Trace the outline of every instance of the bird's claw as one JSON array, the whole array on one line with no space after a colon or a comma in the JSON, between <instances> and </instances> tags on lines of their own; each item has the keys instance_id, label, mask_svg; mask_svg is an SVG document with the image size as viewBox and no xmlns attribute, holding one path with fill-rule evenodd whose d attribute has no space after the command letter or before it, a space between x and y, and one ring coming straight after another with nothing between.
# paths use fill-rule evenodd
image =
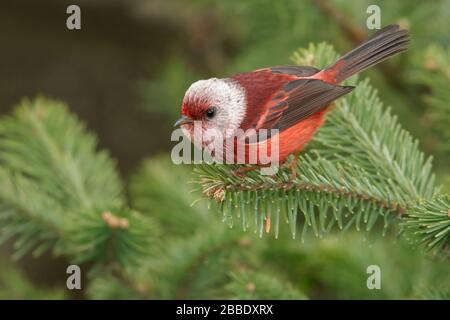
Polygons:
<instances>
[{"instance_id":1,"label":"bird's claw","mask_svg":"<svg viewBox=\"0 0 450 320\"><path fill-rule=\"evenodd\" d=\"M242 168L239 168L231 171L232 175L233 175L240 178L245 178L246 176L244 172L246 172L240 169Z\"/></svg>"},{"instance_id":2,"label":"bird's claw","mask_svg":"<svg viewBox=\"0 0 450 320\"><path fill-rule=\"evenodd\" d=\"M297 175L297 171L296 171L298 159L298 154L296 154L295 156L294 154L294 159L292 161L289 166L291 173L289 179L290 183L291 182L296 179Z\"/></svg>"},{"instance_id":3,"label":"bird's claw","mask_svg":"<svg viewBox=\"0 0 450 320\"><path fill-rule=\"evenodd\" d=\"M291 173L289 177L289 181L291 182L295 180L297 176L297 174L294 168L294 170L291 169Z\"/></svg>"},{"instance_id":4,"label":"bird's claw","mask_svg":"<svg viewBox=\"0 0 450 320\"><path fill-rule=\"evenodd\" d=\"M236 169L231 171L233 175L240 178L244 178L247 177L246 173L250 171L253 171L258 169L258 167L247 167L243 166L245 167L240 167Z\"/></svg>"}]
</instances>

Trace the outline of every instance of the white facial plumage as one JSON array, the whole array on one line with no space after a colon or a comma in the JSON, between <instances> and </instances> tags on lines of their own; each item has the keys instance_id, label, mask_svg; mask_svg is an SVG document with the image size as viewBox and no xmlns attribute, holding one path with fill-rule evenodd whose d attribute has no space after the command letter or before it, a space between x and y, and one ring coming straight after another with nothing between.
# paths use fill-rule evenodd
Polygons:
<instances>
[{"instance_id":1,"label":"white facial plumage","mask_svg":"<svg viewBox=\"0 0 450 320\"><path fill-rule=\"evenodd\" d=\"M216 110L214 117L203 122L203 126L205 130L212 129L219 130L225 138L234 134L235 130L239 128L246 114L246 94L244 88L238 83L231 79L224 79L212 78L205 80L200 80L192 84L187 91L185 97L186 101L205 101L209 103L210 107L214 107Z\"/></svg>"}]
</instances>

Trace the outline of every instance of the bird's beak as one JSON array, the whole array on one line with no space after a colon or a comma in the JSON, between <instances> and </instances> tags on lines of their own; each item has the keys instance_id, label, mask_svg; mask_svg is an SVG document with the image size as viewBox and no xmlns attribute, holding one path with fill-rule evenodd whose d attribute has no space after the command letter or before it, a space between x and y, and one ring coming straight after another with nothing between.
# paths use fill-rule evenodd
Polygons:
<instances>
[{"instance_id":1,"label":"bird's beak","mask_svg":"<svg viewBox=\"0 0 450 320\"><path fill-rule=\"evenodd\" d=\"M180 126L184 124L189 124L193 122L193 120L185 116L183 116L177 120L174 124L174 127Z\"/></svg>"}]
</instances>

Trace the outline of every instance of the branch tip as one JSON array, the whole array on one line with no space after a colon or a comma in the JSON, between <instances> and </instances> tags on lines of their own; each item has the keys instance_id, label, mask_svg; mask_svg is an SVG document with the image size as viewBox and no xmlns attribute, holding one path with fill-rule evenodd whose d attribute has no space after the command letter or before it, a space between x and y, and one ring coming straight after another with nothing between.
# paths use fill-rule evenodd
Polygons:
<instances>
[{"instance_id":1,"label":"branch tip","mask_svg":"<svg viewBox=\"0 0 450 320\"><path fill-rule=\"evenodd\" d=\"M108 211L106 211L102 213L102 218L111 229L126 229L129 227L129 223L128 219L124 218L120 218Z\"/></svg>"}]
</instances>

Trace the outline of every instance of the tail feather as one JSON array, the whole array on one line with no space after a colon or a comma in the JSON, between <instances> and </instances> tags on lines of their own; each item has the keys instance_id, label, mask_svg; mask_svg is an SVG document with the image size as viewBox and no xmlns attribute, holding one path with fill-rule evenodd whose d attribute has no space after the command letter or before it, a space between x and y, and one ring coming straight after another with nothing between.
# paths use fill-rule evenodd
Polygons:
<instances>
[{"instance_id":1,"label":"tail feather","mask_svg":"<svg viewBox=\"0 0 450 320\"><path fill-rule=\"evenodd\" d=\"M407 49L409 44L409 34L407 30L401 28L397 25L389 25L374 34L362 44L346 54L333 64L325 68L323 77L327 78L333 82L339 83L347 78L372 66L387 59L392 56Z\"/></svg>"}]
</instances>

